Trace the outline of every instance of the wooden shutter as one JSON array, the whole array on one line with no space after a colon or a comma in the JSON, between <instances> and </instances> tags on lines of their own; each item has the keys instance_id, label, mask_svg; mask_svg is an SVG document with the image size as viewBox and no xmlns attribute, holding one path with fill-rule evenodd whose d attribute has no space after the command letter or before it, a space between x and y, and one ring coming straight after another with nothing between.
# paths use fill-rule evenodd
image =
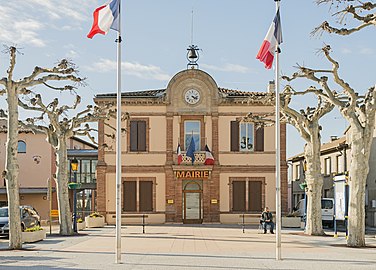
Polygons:
<instances>
[{"instance_id":1,"label":"wooden shutter","mask_svg":"<svg viewBox=\"0 0 376 270\"><path fill-rule=\"evenodd\" d=\"M245 211L246 209L246 182L244 181L234 181L232 182L233 188L232 196L233 202L233 211Z\"/></svg>"},{"instance_id":2,"label":"wooden shutter","mask_svg":"<svg viewBox=\"0 0 376 270\"><path fill-rule=\"evenodd\" d=\"M231 121L231 132L230 136L231 144L231 151L239 151L239 122L237 121Z\"/></svg>"},{"instance_id":3,"label":"wooden shutter","mask_svg":"<svg viewBox=\"0 0 376 270\"><path fill-rule=\"evenodd\" d=\"M248 186L249 190L248 195L249 193L248 204L249 204L248 207L249 211L253 211L258 212L262 211L262 182L260 181L249 181L249 185Z\"/></svg>"},{"instance_id":4,"label":"wooden shutter","mask_svg":"<svg viewBox=\"0 0 376 270\"><path fill-rule=\"evenodd\" d=\"M140 194L139 192L140 207L140 211L153 211L153 182L151 181L140 181L139 184Z\"/></svg>"},{"instance_id":5,"label":"wooden shutter","mask_svg":"<svg viewBox=\"0 0 376 270\"><path fill-rule=\"evenodd\" d=\"M136 181L125 181L124 184L124 211L137 211L136 193L137 191L136 185Z\"/></svg>"},{"instance_id":6,"label":"wooden shutter","mask_svg":"<svg viewBox=\"0 0 376 270\"><path fill-rule=\"evenodd\" d=\"M135 151L139 150L136 148L138 147L137 142L138 137L137 139L138 122L136 121L131 121L130 124L130 151Z\"/></svg>"},{"instance_id":7,"label":"wooden shutter","mask_svg":"<svg viewBox=\"0 0 376 270\"><path fill-rule=\"evenodd\" d=\"M255 130L256 136L255 135L256 139L255 151L264 151L264 129L265 128L261 127Z\"/></svg>"},{"instance_id":8,"label":"wooden shutter","mask_svg":"<svg viewBox=\"0 0 376 270\"><path fill-rule=\"evenodd\" d=\"M146 151L146 121L138 121L137 138L138 151Z\"/></svg>"}]
</instances>

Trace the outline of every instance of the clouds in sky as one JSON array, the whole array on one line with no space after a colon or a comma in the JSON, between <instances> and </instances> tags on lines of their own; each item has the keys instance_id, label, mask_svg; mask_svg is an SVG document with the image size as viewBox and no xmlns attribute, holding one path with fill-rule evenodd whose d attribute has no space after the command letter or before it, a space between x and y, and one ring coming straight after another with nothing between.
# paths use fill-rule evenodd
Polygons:
<instances>
[{"instance_id":1,"label":"clouds in sky","mask_svg":"<svg viewBox=\"0 0 376 270\"><path fill-rule=\"evenodd\" d=\"M168 81L171 77L170 75L163 71L160 67L152 65L144 65L136 62L130 63L132 62L122 62L122 72L125 74L138 77L144 79L152 79L162 81ZM95 72L109 72L113 71L117 69L117 62L109 59L104 59L102 58L91 66L85 66L84 68L90 71Z\"/></svg>"},{"instance_id":2,"label":"clouds in sky","mask_svg":"<svg viewBox=\"0 0 376 270\"><path fill-rule=\"evenodd\" d=\"M65 30L72 29L72 25L78 25L78 23L89 19L92 2L88 1L82 1L78 6L77 1L69 0L60 1L60 0L15 0L7 1L7 5L0 5L0 24L1 28L0 35L0 42L12 45L15 44L29 45L37 47L44 47L47 45L49 36L44 35L43 31L48 27Z\"/></svg>"},{"instance_id":3,"label":"clouds in sky","mask_svg":"<svg viewBox=\"0 0 376 270\"><path fill-rule=\"evenodd\" d=\"M374 55L375 53L375 49L368 47L360 47L357 49L356 50L348 48L349 47L344 47L342 48L341 49L341 53L344 54L353 54L370 55Z\"/></svg>"},{"instance_id":4,"label":"clouds in sky","mask_svg":"<svg viewBox=\"0 0 376 270\"><path fill-rule=\"evenodd\" d=\"M252 71L247 67L241 65L235 64L227 63L220 66L211 65L205 64L199 64L204 68L210 70L227 72L242 73L248 73Z\"/></svg>"}]
</instances>

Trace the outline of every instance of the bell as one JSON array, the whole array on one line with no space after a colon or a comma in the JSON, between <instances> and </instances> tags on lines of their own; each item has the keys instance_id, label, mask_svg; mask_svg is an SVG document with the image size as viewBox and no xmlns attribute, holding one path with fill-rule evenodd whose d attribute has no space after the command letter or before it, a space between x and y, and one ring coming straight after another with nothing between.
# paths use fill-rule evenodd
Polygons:
<instances>
[{"instance_id":1,"label":"bell","mask_svg":"<svg viewBox=\"0 0 376 270\"><path fill-rule=\"evenodd\" d=\"M198 58L197 53L196 55L196 50L193 48L189 48L188 57L190 59L194 59Z\"/></svg>"}]
</instances>

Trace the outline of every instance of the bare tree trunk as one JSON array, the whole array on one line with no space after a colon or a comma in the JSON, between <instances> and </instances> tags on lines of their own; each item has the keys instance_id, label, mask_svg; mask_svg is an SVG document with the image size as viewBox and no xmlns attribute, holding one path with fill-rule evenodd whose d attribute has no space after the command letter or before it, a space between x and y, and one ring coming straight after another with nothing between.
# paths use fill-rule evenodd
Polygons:
<instances>
[{"instance_id":1,"label":"bare tree trunk","mask_svg":"<svg viewBox=\"0 0 376 270\"><path fill-rule=\"evenodd\" d=\"M352 140L351 141L351 161L350 167L349 188L350 192L349 205L349 218L348 229L349 233L347 243L348 246L359 247L365 246L365 193L366 181L369 170L369 156L366 149L371 149L365 145L364 135L363 132L355 131L353 127L351 131Z\"/></svg>"},{"instance_id":2,"label":"bare tree trunk","mask_svg":"<svg viewBox=\"0 0 376 270\"><path fill-rule=\"evenodd\" d=\"M21 229L21 225L19 201L19 180L18 182L19 167L17 158L18 144L18 104L17 89L8 82L7 90L8 89L7 101L8 105L7 137L6 156L6 173L5 177L6 181L7 192L9 211L9 223L10 227L9 248L12 249L22 249Z\"/></svg>"},{"instance_id":3,"label":"bare tree trunk","mask_svg":"<svg viewBox=\"0 0 376 270\"><path fill-rule=\"evenodd\" d=\"M59 214L60 228L60 235L72 235L73 233L72 220L72 216L69 203L68 182L68 178L67 174L68 170L67 165L67 149L66 142L62 141L66 139L62 135L59 139L58 145L56 149L56 155L57 159L56 161L58 165L57 168L57 179L56 183L57 189Z\"/></svg>"},{"instance_id":4,"label":"bare tree trunk","mask_svg":"<svg viewBox=\"0 0 376 270\"><path fill-rule=\"evenodd\" d=\"M306 230L305 234L312 235L325 235L322 225L321 199L323 183L323 179L321 171L320 154L320 150L321 144L319 136L319 132L318 123L311 133L311 142L307 142L305 146L305 155L307 164L306 177L307 186L306 191L307 208L306 225Z\"/></svg>"}]
</instances>

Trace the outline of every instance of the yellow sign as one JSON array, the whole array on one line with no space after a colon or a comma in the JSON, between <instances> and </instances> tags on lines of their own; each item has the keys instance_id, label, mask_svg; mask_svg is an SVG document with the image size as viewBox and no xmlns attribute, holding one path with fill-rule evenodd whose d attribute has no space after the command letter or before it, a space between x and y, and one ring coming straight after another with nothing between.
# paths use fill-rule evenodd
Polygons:
<instances>
[{"instance_id":1,"label":"yellow sign","mask_svg":"<svg viewBox=\"0 0 376 270\"><path fill-rule=\"evenodd\" d=\"M211 204L217 204L218 202L218 200L216 199L211 199Z\"/></svg>"},{"instance_id":2,"label":"yellow sign","mask_svg":"<svg viewBox=\"0 0 376 270\"><path fill-rule=\"evenodd\" d=\"M203 179L202 178L206 179L209 178L209 171L197 171L191 170L193 171L177 171L175 172L176 178L186 178L190 179L194 178L195 179L199 178Z\"/></svg>"},{"instance_id":3,"label":"yellow sign","mask_svg":"<svg viewBox=\"0 0 376 270\"><path fill-rule=\"evenodd\" d=\"M174 200L170 199L171 200L167 200L168 205L169 204L173 204L174 202Z\"/></svg>"},{"instance_id":4,"label":"yellow sign","mask_svg":"<svg viewBox=\"0 0 376 270\"><path fill-rule=\"evenodd\" d=\"M53 217L59 217L59 211L57 210L51 210L50 212L50 216Z\"/></svg>"}]
</instances>

